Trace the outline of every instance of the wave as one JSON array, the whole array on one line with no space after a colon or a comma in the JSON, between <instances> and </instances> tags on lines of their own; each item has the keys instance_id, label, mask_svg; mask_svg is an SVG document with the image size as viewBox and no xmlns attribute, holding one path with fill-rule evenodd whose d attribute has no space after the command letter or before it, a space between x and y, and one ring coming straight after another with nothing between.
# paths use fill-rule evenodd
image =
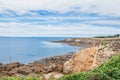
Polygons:
<instances>
[{"instance_id":1,"label":"wave","mask_svg":"<svg viewBox=\"0 0 120 80\"><path fill-rule=\"evenodd\" d=\"M59 48L64 47L63 44L59 43L55 43L46 41L40 41L42 45L42 47L47 48Z\"/></svg>"}]
</instances>

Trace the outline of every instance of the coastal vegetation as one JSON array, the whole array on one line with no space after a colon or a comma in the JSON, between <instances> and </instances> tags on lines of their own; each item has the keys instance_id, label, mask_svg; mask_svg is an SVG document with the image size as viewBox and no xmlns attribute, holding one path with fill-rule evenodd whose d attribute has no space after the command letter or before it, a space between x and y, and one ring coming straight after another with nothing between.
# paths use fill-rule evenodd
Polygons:
<instances>
[{"instance_id":1,"label":"coastal vegetation","mask_svg":"<svg viewBox=\"0 0 120 80\"><path fill-rule=\"evenodd\" d=\"M120 34L114 34L116 35L104 36L97 36L93 38L115 38L120 37Z\"/></svg>"},{"instance_id":2,"label":"coastal vegetation","mask_svg":"<svg viewBox=\"0 0 120 80\"><path fill-rule=\"evenodd\" d=\"M20 77L4 77L0 79L3 80L38 80L39 78L27 77L24 78Z\"/></svg>"}]
</instances>

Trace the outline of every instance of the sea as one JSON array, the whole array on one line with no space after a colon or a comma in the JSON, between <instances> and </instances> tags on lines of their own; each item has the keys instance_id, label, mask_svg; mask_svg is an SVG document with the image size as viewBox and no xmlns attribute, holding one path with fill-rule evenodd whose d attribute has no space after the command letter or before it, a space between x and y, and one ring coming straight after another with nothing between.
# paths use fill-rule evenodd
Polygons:
<instances>
[{"instance_id":1,"label":"sea","mask_svg":"<svg viewBox=\"0 0 120 80\"><path fill-rule=\"evenodd\" d=\"M77 50L81 48L79 47L73 46L67 45L69 44L59 43L54 43L50 41L55 41L62 40L70 37L0 37L0 63L6 64L14 62L18 62L26 64L33 62L42 58L55 56L67 54L68 53L77 51Z\"/></svg>"}]
</instances>

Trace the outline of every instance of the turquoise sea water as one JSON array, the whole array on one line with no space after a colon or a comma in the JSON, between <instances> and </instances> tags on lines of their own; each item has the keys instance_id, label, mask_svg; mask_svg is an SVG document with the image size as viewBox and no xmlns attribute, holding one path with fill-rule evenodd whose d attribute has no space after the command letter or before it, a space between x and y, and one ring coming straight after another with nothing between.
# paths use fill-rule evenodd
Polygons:
<instances>
[{"instance_id":1,"label":"turquoise sea water","mask_svg":"<svg viewBox=\"0 0 120 80\"><path fill-rule=\"evenodd\" d=\"M12 62L18 62L16 61L23 63L29 63L34 61L35 60L39 60L41 58L53 56L60 55L70 52L73 52L79 49L78 47L70 46L66 44L58 43L53 43L48 41L61 40L66 38L64 37L0 37L0 63L4 63L4 64Z\"/></svg>"}]
</instances>

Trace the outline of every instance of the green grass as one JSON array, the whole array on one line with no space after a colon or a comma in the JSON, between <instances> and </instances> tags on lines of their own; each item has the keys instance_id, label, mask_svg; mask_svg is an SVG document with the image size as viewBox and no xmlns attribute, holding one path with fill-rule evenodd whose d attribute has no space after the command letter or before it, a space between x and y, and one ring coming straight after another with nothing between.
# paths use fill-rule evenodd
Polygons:
<instances>
[{"instance_id":1,"label":"green grass","mask_svg":"<svg viewBox=\"0 0 120 80\"><path fill-rule=\"evenodd\" d=\"M104 36L97 36L93 38L115 38L120 37L120 34L114 34L116 35Z\"/></svg>"},{"instance_id":2,"label":"green grass","mask_svg":"<svg viewBox=\"0 0 120 80\"><path fill-rule=\"evenodd\" d=\"M4 77L0 79L3 80L38 80L38 78L26 77L25 78L19 77Z\"/></svg>"},{"instance_id":3,"label":"green grass","mask_svg":"<svg viewBox=\"0 0 120 80\"><path fill-rule=\"evenodd\" d=\"M41 75L35 77L27 76L21 77L23 76L19 77L15 77L5 76L1 78L0 79L1 80L44 80L44 77Z\"/></svg>"},{"instance_id":4,"label":"green grass","mask_svg":"<svg viewBox=\"0 0 120 80\"><path fill-rule=\"evenodd\" d=\"M57 80L120 80L120 51L119 53L107 62L102 64L102 65L97 68L90 71L86 72L77 73L64 76Z\"/></svg>"}]
</instances>

